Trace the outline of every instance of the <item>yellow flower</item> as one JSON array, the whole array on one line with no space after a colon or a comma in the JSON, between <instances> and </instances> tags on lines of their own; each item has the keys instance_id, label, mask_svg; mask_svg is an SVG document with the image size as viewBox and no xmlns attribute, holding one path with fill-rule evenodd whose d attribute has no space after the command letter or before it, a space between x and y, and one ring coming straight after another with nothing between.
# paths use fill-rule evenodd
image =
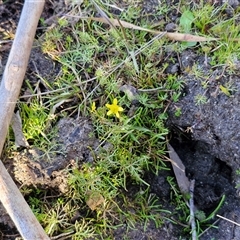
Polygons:
<instances>
[{"instance_id":1,"label":"yellow flower","mask_svg":"<svg viewBox=\"0 0 240 240\"><path fill-rule=\"evenodd\" d=\"M92 113L96 111L96 105L94 101L91 106L91 111Z\"/></svg>"},{"instance_id":2,"label":"yellow flower","mask_svg":"<svg viewBox=\"0 0 240 240\"><path fill-rule=\"evenodd\" d=\"M109 110L107 113L108 116L114 114L115 114L117 118L120 118L119 112L122 112L124 109L118 105L117 104L118 102L116 98L115 99L114 97L113 102L112 104L106 104L106 106Z\"/></svg>"}]
</instances>

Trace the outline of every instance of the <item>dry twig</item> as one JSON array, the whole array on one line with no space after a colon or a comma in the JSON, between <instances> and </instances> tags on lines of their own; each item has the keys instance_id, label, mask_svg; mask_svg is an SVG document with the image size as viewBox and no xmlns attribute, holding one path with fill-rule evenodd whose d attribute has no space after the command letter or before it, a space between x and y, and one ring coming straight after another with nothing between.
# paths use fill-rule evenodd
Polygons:
<instances>
[{"instance_id":1,"label":"dry twig","mask_svg":"<svg viewBox=\"0 0 240 240\"><path fill-rule=\"evenodd\" d=\"M34 1L30 0L25 0L21 16L13 44L10 52L1 83L0 88L0 154L1 154L7 133L13 114L16 102L18 98L26 70L38 22L44 6L45 0L38 0ZM0 160L0 199L3 205L15 224L19 232L23 238L28 240L32 239L45 240L49 239L48 237L34 215L4 166Z\"/></svg>"},{"instance_id":2,"label":"dry twig","mask_svg":"<svg viewBox=\"0 0 240 240\"><path fill-rule=\"evenodd\" d=\"M240 226L240 223L238 223L229 219L217 214L216 216L231 223L236 224L234 225Z\"/></svg>"},{"instance_id":3,"label":"dry twig","mask_svg":"<svg viewBox=\"0 0 240 240\"><path fill-rule=\"evenodd\" d=\"M189 186L190 194L189 206L190 212L190 221L192 232L192 240L197 240L196 224L195 220L194 207L194 190L195 180L190 180L190 188Z\"/></svg>"}]
</instances>

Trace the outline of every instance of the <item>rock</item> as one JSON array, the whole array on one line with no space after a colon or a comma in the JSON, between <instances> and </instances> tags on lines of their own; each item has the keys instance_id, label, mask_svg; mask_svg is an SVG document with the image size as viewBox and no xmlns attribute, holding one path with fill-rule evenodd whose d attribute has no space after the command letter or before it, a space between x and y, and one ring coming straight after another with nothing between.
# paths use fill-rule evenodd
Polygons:
<instances>
[{"instance_id":1,"label":"rock","mask_svg":"<svg viewBox=\"0 0 240 240\"><path fill-rule=\"evenodd\" d=\"M169 32L173 32L176 31L176 27L177 27L175 23L168 23L165 27L165 31Z\"/></svg>"}]
</instances>

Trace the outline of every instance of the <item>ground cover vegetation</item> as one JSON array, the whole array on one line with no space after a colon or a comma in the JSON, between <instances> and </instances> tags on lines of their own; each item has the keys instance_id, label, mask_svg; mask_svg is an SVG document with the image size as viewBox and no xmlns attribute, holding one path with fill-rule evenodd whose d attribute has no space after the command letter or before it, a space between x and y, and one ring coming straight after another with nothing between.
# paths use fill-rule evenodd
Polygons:
<instances>
[{"instance_id":1,"label":"ground cover vegetation","mask_svg":"<svg viewBox=\"0 0 240 240\"><path fill-rule=\"evenodd\" d=\"M208 77L195 64L191 69L178 66L176 71L171 71L170 67L176 63L174 57L190 47L207 59L213 67L223 65L223 72L234 72L239 54L239 9L232 10L232 18L225 12L230 9L227 4L219 6L201 1L197 3L183 1L171 6L166 2L158 5L150 17L143 10L142 5L134 1L110 1L94 1L70 2L71 10L67 15L58 18L56 23L38 36L37 44L47 56L59 64L61 71L52 81L38 76L45 88L44 92L36 93L37 86L33 86L30 81L26 80L30 94L26 103L22 98L18 104L23 124L23 133L30 144L44 152L50 162L57 143L53 144L56 133L55 123L61 118L66 117L80 118L87 117L94 127L93 135L100 141L97 149L91 149L94 161L90 162L77 162L66 170L68 182L68 190L63 194L54 195L52 191L37 188L29 190L26 186L22 190L35 214L49 236L64 235L76 239L113 239L115 230L123 226L131 229L140 221L145 229L151 221L159 228L166 220L182 227L182 235L188 236L191 231L188 221L190 212L183 197L180 193L174 179L169 176L168 181L172 189L169 201L176 208L171 211L162 206L156 194L151 193L149 184L144 177L149 171L157 175L162 171L168 171L166 142L169 138L169 131L165 125L168 106L177 102L184 90L184 74L188 73L201 78L203 89L208 87ZM91 18L96 16L106 19L119 19L145 28L163 30L169 20L168 15L174 11L178 17L175 23L176 31L217 39L200 43L172 41L162 34L156 35L147 32L99 22ZM208 220L215 212L209 217L200 212L198 221L197 232L200 235ZM235 92L230 83L224 86L219 83L219 94L231 95ZM14 142L10 134L6 151L14 150ZM196 96L196 104L203 104L206 99L205 94ZM181 109L176 108L176 116L181 114ZM45 19L41 18L41 25L45 27ZM222 201L217 208L221 207Z\"/></svg>"}]
</instances>

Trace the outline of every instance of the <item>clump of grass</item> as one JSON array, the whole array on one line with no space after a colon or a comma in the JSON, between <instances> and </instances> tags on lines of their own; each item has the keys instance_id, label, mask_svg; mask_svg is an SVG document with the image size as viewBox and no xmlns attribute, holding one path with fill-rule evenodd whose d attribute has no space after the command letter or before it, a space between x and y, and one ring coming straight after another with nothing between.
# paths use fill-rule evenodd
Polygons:
<instances>
[{"instance_id":1,"label":"clump of grass","mask_svg":"<svg viewBox=\"0 0 240 240\"><path fill-rule=\"evenodd\" d=\"M145 229L150 219L158 226L163 222L160 215L161 209L154 194L148 197L149 184L144 180L145 171L152 171L156 173L162 168L166 168L163 160L165 152L165 138L168 133L164 123L167 117L165 111L165 102L172 96L176 101L181 87L181 82L177 84L177 77L169 77L167 82L159 78L159 69L156 65L155 60L159 55L158 51L164 43L161 38L149 43L149 36L145 33L139 32L137 36L130 30L107 29L94 22L82 21L75 25L74 31L70 34L64 31L65 22L58 25L47 33L43 43L43 51L62 64L62 74L50 85L50 89L64 89L57 94L51 93L42 99L49 111L63 99L70 99L75 95L81 103L70 110L72 114L82 116L88 115L91 119L95 129L95 134L101 142L98 148L92 150L98 153L93 164L85 163L73 169L69 175L70 192L62 198L62 204L57 199L51 206L38 208L34 205L35 212L49 235L53 235L67 229L76 231L72 238L87 237L98 235L106 236L123 223L121 219L128 219L128 223L133 226L138 220L145 222ZM129 182L143 187L145 194L137 194L131 201L137 210L133 217L127 218L129 205L126 201L122 209L119 204L125 198L123 192L128 190ZM118 90L124 83L136 89L149 90L138 94L131 99ZM71 213L77 211L82 212L82 216L75 225L68 223ZM64 47L63 51L59 52L60 45ZM131 102L135 98L136 106ZM115 98L119 101L114 105ZM110 108L112 114L107 114ZM128 20L133 16L129 14ZM157 89L151 93L152 88ZM61 114L65 116L64 109ZM75 208L70 208L71 204Z\"/></svg>"},{"instance_id":2,"label":"clump of grass","mask_svg":"<svg viewBox=\"0 0 240 240\"><path fill-rule=\"evenodd\" d=\"M238 59L240 55L239 48L239 41L236 40L240 38L239 31L239 27L238 18L239 16L238 9L232 9L227 3L220 6L216 6L209 3L204 3L204 1L200 1L200 3L193 6L191 10L186 9L184 4L182 9L183 13L188 11L193 18L192 21L189 21L189 28L192 33L196 32L197 34L205 35L219 39L218 41L209 43L203 43L201 49L200 47L199 52L203 53L212 58L210 62L212 66L224 65L228 71L232 72L236 70L236 59ZM230 16L229 11L232 11L232 16Z\"/></svg>"}]
</instances>

